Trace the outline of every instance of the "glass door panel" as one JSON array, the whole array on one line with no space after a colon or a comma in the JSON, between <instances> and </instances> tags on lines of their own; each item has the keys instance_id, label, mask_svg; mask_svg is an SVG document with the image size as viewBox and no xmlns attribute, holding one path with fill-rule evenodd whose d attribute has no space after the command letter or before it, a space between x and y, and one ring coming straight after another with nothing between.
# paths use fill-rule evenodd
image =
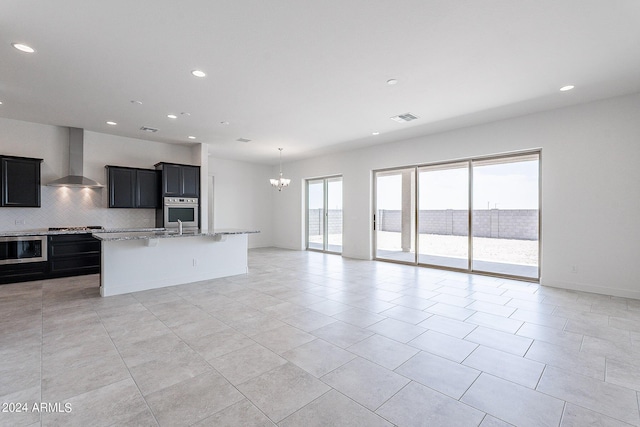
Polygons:
<instances>
[{"instance_id":1,"label":"glass door panel","mask_svg":"<svg viewBox=\"0 0 640 427\"><path fill-rule=\"evenodd\" d=\"M469 264L469 206L469 184L468 162L422 167L418 169L418 227L419 235L418 246L419 250L418 263L423 264L468 270Z\"/></svg>"},{"instance_id":2,"label":"glass door panel","mask_svg":"<svg viewBox=\"0 0 640 427\"><path fill-rule=\"evenodd\" d=\"M342 253L342 232L343 224L342 219L343 215L342 194L342 177L326 178L307 180L307 249L336 253Z\"/></svg>"},{"instance_id":3,"label":"glass door panel","mask_svg":"<svg viewBox=\"0 0 640 427\"><path fill-rule=\"evenodd\" d=\"M375 245L375 257L379 259L415 263L416 259L415 240L415 226L416 222L415 213L416 194L415 183L415 167L390 171L375 172Z\"/></svg>"},{"instance_id":4,"label":"glass door panel","mask_svg":"<svg viewBox=\"0 0 640 427\"><path fill-rule=\"evenodd\" d=\"M324 250L325 238L325 217L324 202L325 198L324 185L324 180L307 180L307 249Z\"/></svg>"},{"instance_id":5,"label":"glass door panel","mask_svg":"<svg viewBox=\"0 0 640 427\"><path fill-rule=\"evenodd\" d=\"M326 191L327 195L326 212L327 212L326 219L327 236L326 240L327 244L325 250L331 252L342 253L342 247L343 212L342 199L342 177L326 178Z\"/></svg>"},{"instance_id":6,"label":"glass door panel","mask_svg":"<svg viewBox=\"0 0 640 427\"><path fill-rule=\"evenodd\" d=\"M472 161L473 203L473 249L472 270L477 271L539 279L539 153L523 156Z\"/></svg>"}]
</instances>

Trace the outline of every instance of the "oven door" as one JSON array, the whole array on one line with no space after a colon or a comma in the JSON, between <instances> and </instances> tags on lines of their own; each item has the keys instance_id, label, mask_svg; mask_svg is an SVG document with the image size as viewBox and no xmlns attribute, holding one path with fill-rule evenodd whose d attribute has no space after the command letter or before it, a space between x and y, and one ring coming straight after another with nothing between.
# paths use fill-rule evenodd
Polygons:
<instances>
[{"instance_id":1,"label":"oven door","mask_svg":"<svg viewBox=\"0 0 640 427\"><path fill-rule=\"evenodd\" d=\"M47 236L11 236L9 237L0 237L0 265L47 261Z\"/></svg>"},{"instance_id":2,"label":"oven door","mask_svg":"<svg viewBox=\"0 0 640 427\"><path fill-rule=\"evenodd\" d=\"M182 221L183 227L194 228L198 228L198 204L194 205L183 205L173 206L169 205L164 207L164 223L166 228L178 228L178 220Z\"/></svg>"}]
</instances>

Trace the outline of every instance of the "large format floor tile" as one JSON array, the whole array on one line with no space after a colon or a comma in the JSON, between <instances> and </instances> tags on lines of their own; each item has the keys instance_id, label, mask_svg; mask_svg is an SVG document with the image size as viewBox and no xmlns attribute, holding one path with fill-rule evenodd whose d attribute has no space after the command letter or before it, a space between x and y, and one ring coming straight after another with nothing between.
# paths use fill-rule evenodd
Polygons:
<instances>
[{"instance_id":1,"label":"large format floor tile","mask_svg":"<svg viewBox=\"0 0 640 427\"><path fill-rule=\"evenodd\" d=\"M536 427L547 426L551 427L559 424L564 406L564 401L542 393L484 373L473 384L460 400L469 405L493 415L514 425Z\"/></svg>"},{"instance_id":2,"label":"large format floor tile","mask_svg":"<svg viewBox=\"0 0 640 427\"><path fill-rule=\"evenodd\" d=\"M243 399L242 394L219 374L210 371L193 378L191 378L146 396L146 401L153 412L160 426L189 425L214 414Z\"/></svg>"},{"instance_id":3,"label":"large format floor tile","mask_svg":"<svg viewBox=\"0 0 640 427\"><path fill-rule=\"evenodd\" d=\"M545 287L532 283L372 261L355 260L321 253L266 248L249 250L249 274L112 297L99 297L99 275L83 276L0 286L0 402L68 403L73 411L0 413L0 426L267 426L362 425L507 427L532 425L573 426L640 426L640 301Z\"/></svg>"},{"instance_id":4,"label":"large format floor tile","mask_svg":"<svg viewBox=\"0 0 640 427\"><path fill-rule=\"evenodd\" d=\"M363 427L377 427L392 426L392 424L337 391L332 390L296 412L285 419L279 425L282 427L296 427L300 426L311 427L342 426Z\"/></svg>"},{"instance_id":5,"label":"large format floor tile","mask_svg":"<svg viewBox=\"0 0 640 427\"><path fill-rule=\"evenodd\" d=\"M480 371L426 352L421 352L407 361L401 366L394 371L433 389L456 399L460 398L480 375Z\"/></svg>"},{"instance_id":6,"label":"large format floor tile","mask_svg":"<svg viewBox=\"0 0 640 427\"><path fill-rule=\"evenodd\" d=\"M640 415L638 411L638 396L635 391L620 386L552 367L547 367L536 389L549 395L634 425L640 425Z\"/></svg>"},{"instance_id":7,"label":"large format floor tile","mask_svg":"<svg viewBox=\"0 0 640 427\"><path fill-rule=\"evenodd\" d=\"M330 388L325 384L303 370L292 364L286 364L240 385L237 388L274 422L278 422L327 392Z\"/></svg>"},{"instance_id":8,"label":"large format floor tile","mask_svg":"<svg viewBox=\"0 0 640 427\"><path fill-rule=\"evenodd\" d=\"M366 360L361 358L357 358L337 369L322 377L322 381L369 409L374 410L391 397L408 383L408 379L391 371Z\"/></svg>"},{"instance_id":9,"label":"large format floor tile","mask_svg":"<svg viewBox=\"0 0 640 427\"><path fill-rule=\"evenodd\" d=\"M402 426L478 426L486 414L456 400L435 391L422 385L412 382L395 395L375 412L397 425Z\"/></svg>"}]
</instances>

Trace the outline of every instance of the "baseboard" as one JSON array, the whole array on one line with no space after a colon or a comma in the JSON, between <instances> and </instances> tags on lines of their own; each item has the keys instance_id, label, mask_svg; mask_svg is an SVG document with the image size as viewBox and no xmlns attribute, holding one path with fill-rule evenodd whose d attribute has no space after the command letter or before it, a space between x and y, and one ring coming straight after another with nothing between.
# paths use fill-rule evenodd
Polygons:
<instances>
[{"instance_id":1,"label":"baseboard","mask_svg":"<svg viewBox=\"0 0 640 427\"><path fill-rule=\"evenodd\" d=\"M578 283L569 282L547 281L542 281L540 285L547 287L579 291L599 294L611 296L636 299L640 299L640 291L607 287Z\"/></svg>"}]
</instances>

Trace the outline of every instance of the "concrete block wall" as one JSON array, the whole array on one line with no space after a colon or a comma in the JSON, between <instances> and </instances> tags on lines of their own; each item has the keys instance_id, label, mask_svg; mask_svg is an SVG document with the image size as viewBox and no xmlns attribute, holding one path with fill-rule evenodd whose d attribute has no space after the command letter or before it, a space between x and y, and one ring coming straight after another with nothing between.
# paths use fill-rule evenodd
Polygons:
<instances>
[{"instance_id":1,"label":"concrete block wall","mask_svg":"<svg viewBox=\"0 0 640 427\"><path fill-rule=\"evenodd\" d=\"M322 235L322 231L324 226L325 213L324 209L311 209L308 211L309 227L309 236L315 236ZM343 210L331 209L328 212L328 234L342 234L343 214Z\"/></svg>"},{"instance_id":2,"label":"concrete block wall","mask_svg":"<svg viewBox=\"0 0 640 427\"><path fill-rule=\"evenodd\" d=\"M529 240L538 240L538 210L508 210L492 209L490 210L476 210L473 217L473 224L474 236L482 237ZM419 215L419 233L424 234L455 235L468 235L468 210L420 210ZM379 210L376 218L379 231L401 232L401 210Z\"/></svg>"}]
</instances>

